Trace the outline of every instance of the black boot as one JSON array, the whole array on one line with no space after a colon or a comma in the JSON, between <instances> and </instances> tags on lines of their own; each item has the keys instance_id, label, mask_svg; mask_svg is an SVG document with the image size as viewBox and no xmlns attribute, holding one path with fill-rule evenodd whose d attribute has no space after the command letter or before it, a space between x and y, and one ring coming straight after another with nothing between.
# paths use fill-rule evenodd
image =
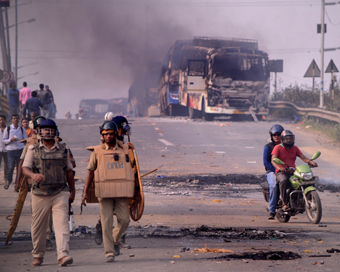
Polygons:
<instances>
[{"instance_id":1,"label":"black boot","mask_svg":"<svg viewBox=\"0 0 340 272\"><path fill-rule=\"evenodd\" d=\"M103 241L102 236L102 229L101 220L99 219L97 224L96 225L95 241L95 242L97 245L101 245Z\"/></svg>"}]
</instances>

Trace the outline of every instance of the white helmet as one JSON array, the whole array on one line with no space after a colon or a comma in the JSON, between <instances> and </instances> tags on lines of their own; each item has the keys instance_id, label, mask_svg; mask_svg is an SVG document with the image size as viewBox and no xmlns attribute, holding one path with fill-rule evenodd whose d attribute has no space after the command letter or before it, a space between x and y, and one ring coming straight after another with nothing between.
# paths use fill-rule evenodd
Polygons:
<instances>
[{"instance_id":1,"label":"white helmet","mask_svg":"<svg viewBox=\"0 0 340 272\"><path fill-rule=\"evenodd\" d=\"M105 121L113 121L111 120L115 117L113 113L111 112L107 112L104 117Z\"/></svg>"}]
</instances>

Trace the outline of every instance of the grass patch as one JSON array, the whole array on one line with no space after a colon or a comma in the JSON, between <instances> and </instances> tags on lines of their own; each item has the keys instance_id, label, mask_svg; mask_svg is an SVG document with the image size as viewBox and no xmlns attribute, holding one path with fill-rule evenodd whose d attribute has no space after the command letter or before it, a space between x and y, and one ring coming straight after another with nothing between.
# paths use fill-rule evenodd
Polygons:
<instances>
[{"instance_id":1,"label":"grass patch","mask_svg":"<svg viewBox=\"0 0 340 272\"><path fill-rule=\"evenodd\" d=\"M310 119L304 122L304 126L303 129L306 129L306 126L311 126L307 129L317 132L319 132L329 137L336 142L340 142L340 124L333 122L325 120L321 122L317 122L314 118L310 118Z\"/></svg>"}]
</instances>

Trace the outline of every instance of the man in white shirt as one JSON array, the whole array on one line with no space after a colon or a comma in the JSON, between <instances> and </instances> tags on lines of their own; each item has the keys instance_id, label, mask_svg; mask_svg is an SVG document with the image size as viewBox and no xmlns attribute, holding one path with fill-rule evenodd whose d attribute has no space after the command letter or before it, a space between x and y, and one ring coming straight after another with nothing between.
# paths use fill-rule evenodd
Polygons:
<instances>
[{"instance_id":1,"label":"man in white shirt","mask_svg":"<svg viewBox=\"0 0 340 272\"><path fill-rule=\"evenodd\" d=\"M12 123L9 127L4 130L3 137L3 141L6 146L8 163L7 174L7 181L4 186L5 189L8 189L13 179L13 172L15 165L18 170L18 166L23 148L24 148L24 143L18 142L27 138L26 130L17 124L19 124L19 114L13 114L11 119Z\"/></svg>"},{"instance_id":2,"label":"man in white shirt","mask_svg":"<svg viewBox=\"0 0 340 272\"><path fill-rule=\"evenodd\" d=\"M4 184L6 184L7 180L7 151L5 145L3 141L3 135L6 128L7 128L6 123L6 116L4 115L0 115L0 167L3 159L4 177Z\"/></svg>"}]
</instances>

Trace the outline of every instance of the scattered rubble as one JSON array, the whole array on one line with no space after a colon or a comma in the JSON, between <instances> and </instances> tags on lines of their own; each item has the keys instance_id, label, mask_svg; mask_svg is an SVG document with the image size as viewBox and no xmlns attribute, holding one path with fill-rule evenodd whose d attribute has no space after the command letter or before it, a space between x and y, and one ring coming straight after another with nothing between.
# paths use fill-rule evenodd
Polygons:
<instances>
[{"instance_id":1,"label":"scattered rubble","mask_svg":"<svg viewBox=\"0 0 340 272\"><path fill-rule=\"evenodd\" d=\"M259 252L246 252L238 254L230 254L222 256L211 258L209 259L223 259L227 260L234 259L240 259L244 260L248 259L257 260L292 260L297 259L302 257L298 254L290 251L271 251L265 252L261 251Z\"/></svg>"}]
</instances>

